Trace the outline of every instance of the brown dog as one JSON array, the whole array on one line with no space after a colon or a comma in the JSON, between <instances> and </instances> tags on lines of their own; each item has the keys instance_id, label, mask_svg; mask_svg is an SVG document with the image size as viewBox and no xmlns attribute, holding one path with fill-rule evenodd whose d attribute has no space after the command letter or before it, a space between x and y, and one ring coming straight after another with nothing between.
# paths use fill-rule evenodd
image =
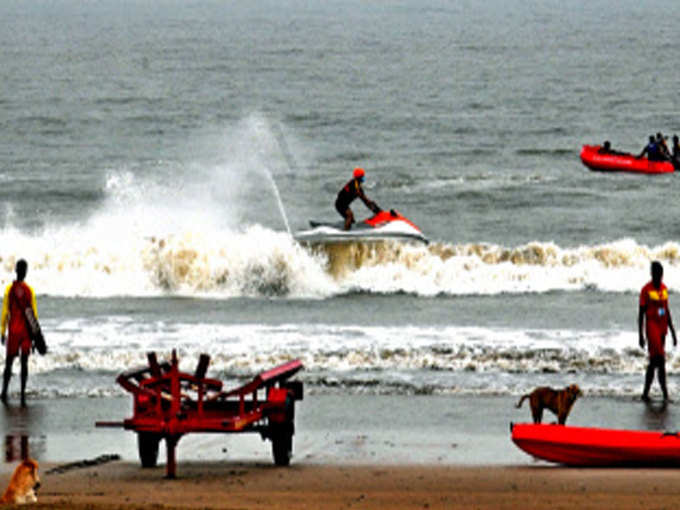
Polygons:
<instances>
[{"instance_id":1,"label":"brown dog","mask_svg":"<svg viewBox=\"0 0 680 510\"><path fill-rule=\"evenodd\" d=\"M16 467L10 481L7 489L0 500L0 504L21 504L38 502L35 491L40 487L40 480L38 474L38 463L32 459L26 459Z\"/></svg>"},{"instance_id":2,"label":"brown dog","mask_svg":"<svg viewBox=\"0 0 680 510\"><path fill-rule=\"evenodd\" d=\"M524 400L528 397L530 404L531 410L534 423L540 423L542 419L543 410L547 408L557 415L559 424L565 424L569 413L574 403L578 397L583 395L578 385L573 384L563 389L557 390L547 387L539 387L529 394L523 395L515 407L520 408Z\"/></svg>"}]
</instances>

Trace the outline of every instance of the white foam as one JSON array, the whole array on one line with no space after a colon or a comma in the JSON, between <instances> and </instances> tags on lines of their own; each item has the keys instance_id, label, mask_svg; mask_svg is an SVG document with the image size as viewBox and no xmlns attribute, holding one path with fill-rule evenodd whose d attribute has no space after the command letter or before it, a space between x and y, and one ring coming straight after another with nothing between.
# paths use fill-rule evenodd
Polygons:
<instances>
[{"instance_id":1,"label":"white foam","mask_svg":"<svg viewBox=\"0 0 680 510\"><path fill-rule=\"evenodd\" d=\"M184 215L189 225L163 226L157 219L131 225L121 213L96 216L85 224L46 228L38 233L24 233L10 227L0 230L0 245L6 247L0 263L0 280L4 285L12 280L15 261L21 256L29 260L29 280L39 294L92 297L121 296L155 296L169 294L228 297L242 296L323 297L356 290L383 293L405 292L423 296L545 292L553 290L573 290L596 289L609 292L636 292L649 278L649 262L655 259L661 260L665 268L664 281L672 291L680 290L680 245L672 241L652 248L627 239L602 245L563 248L551 243L532 243L510 249L495 245L457 245L442 243L427 247L386 243L370 247L342 246L328 253L303 249L286 233L255 224L236 232L197 219L197 215ZM154 214L170 215L157 210Z\"/></svg>"},{"instance_id":2,"label":"white foam","mask_svg":"<svg viewBox=\"0 0 680 510\"><path fill-rule=\"evenodd\" d=\"M47 319L44 325L50 348L49 356L31 356L30 363L40 392L63 396L116 394L122 392L114 382L117 373L146 364L146 352L155 350L160 358L167 359L173 349L178 349L182 370L193 372L200 353L209 353L212 359L208 375L227 381L229 386L292 358L299 358L306 368L299 376L314 391L331 391L335 388L358 392L398 393L425 392L483 394L516 394L538 385L565 385L565 381L576 382L591 394L626 395L638 392L647 361L646 353L638 347L635 331L590 331L538 329L523 331L500 328L461 327L409 327L342 326L330 324L268 326L259 324L226 325L165 322L139 323L132 316L59 321ZM668 365L670 372L680 368L680 357L675 350L669 350Z\"/></svg>"},{"instance_id":3,"label":"white foam","mask_svg":"<svg viewBox=\"0 0 680 510\"><path fill-rule=\"evenodd\" d=\"M417 370L425 368L433 370L524 373L571 370L600 373L638 371L645 361L645 352L636 348L636 336L634 331L616 332L545 330L523 331L495 328L455 327L432 328L415 326L405 327L377 327L341 326L328 324L267 326L255 324L236 325L180 323L137 323L131 318L116 318L106 319L80 319L57 324L48 320L44 328L49 335L51 356L36 358L40 368L44 370L79 367L89 370L125 370L133 359L143 360L148 349L168 353L175 347L190 358L188 364L193 364L201 351L213 355L213 370L228 372L243 369L258 370L292 358L301 358L308 369L314 371L387 370ZM670 360L675 363L676 358L673 352Z\"/></svg>"},{"instance_id":4,"label":"white foam","mask_svg":"<svg viewBox=\"0 0 680 510\"><path fill-rule=\"evenodd\" d=\"M439 243L426 247L405 246L397 248L380 248L364 253L360 264L356 264L353 271L337 271L345 276L340 283L346 288L388 293L405 292L421 295L449 294L453 295L545 292L555 290L573 290L596 289L611 292L635 292L649 279L649 262L657 258L665 264L665 283L673 290L680 289L680 245L672 241L656 247L643 246L630 239L600 245L563 248L553 243L536 242L512 248L489 244L458 245Z\"/></svg>"}]
</instances>

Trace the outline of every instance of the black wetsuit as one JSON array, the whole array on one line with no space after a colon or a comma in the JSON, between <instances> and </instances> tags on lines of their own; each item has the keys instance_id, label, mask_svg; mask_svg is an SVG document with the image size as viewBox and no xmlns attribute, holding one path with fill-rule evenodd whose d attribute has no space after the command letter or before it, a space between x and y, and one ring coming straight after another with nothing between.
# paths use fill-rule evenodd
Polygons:
<instances>
[{"instance_id":1,"label":"black wetsuit","mask_svg":"<svg viewBox=\"0 0 680 510\"><path fill-rule=\"evenodd\" d=\"M335 204L336 209L344 219L345 214L350 205L357 197L362 197L365 201L365 197L359 181L355 178L347 183L339 192Z\"/></svg>"}]
</instances>

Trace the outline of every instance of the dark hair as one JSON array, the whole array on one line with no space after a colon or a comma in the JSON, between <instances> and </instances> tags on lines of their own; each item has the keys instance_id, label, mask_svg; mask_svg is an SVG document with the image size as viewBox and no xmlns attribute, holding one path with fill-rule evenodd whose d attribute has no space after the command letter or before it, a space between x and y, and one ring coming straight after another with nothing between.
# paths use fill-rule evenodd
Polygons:
<instances>
[{"instance_id":1,"label":"dark hair","mask_svg":"<svg viewBox=\"0 0 680 510\"><path fill-rule=\"evenodd\" d=\"M660 280L663 275L663 268L662 264L658 261L653 261L651 264L651 271L652 279L654 280L658 278Z\"/></svg>"},{"instance_id":2,"label":"dark hair","mask_svg":"<svg viewBox=\"0 0 680 510\"><path fill-rule=\"evenodd\" d=\"M28 266L27 262L23 259L19 259L16 264L15 271L16 269L17 278L22 281L25 277L27 272Z\"/></svg>"}]
</instances>

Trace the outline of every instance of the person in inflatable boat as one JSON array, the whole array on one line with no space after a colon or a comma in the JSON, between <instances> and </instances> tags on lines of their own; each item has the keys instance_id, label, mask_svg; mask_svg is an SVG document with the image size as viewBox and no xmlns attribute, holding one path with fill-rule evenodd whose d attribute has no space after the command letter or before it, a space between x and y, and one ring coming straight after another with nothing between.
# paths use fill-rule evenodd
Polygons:
<instances>
[{"instance_id":1,"label":"person in inflatable boat","mask_svg":"<svg viewBox=\"0 0 680 510\"><path fill-rule=\"evenodd\" d=\"M656 135L656 142L659 148L660 153L662 160L671 160L671 155L670 151L666 142L667 137L665 137L660 131Z\"/></svg>"},{"instance_id":2,"label":"person in inflatable boat","mask_svg":"<svg viewBox=\"0 0 680 510\"><path fill-rule=\"evenodd\" d=\"M638 159L642 158L646 155L649 161L661 161L664 159L660 148L658 144L654 135L650 135L648 144L644 147L642 151L637 157Z\"/></svg>"},{"instance_id":3,"label":"person in inflatable boat","mask_svg":"<svg viewBox=\"0 0 680 510\"><path fill-rule=\"evenodd\" d=\"M631 156L629 155L631 154L624 152L615 150L611 148L611 144L609 140L605 140L603 144L598 151L599 154L623 155Z\"/></svg>"}]
</instances>

